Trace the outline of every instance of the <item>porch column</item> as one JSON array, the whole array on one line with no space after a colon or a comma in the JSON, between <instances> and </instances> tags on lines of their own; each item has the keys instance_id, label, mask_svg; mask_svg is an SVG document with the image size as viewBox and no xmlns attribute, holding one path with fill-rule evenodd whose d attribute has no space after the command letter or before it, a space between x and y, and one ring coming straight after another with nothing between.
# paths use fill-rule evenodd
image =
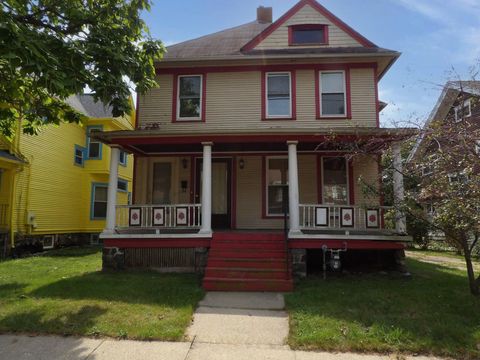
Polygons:
<instances>
[{"instance_id":1,"label":"porch column","mask_svg":"<svg viewBox=\"0 0 480 360\"><path fill-rule=\"evenodd\" d=\"M394 200L394 204L396 208L396 232L402 234L406 234L406 218L401 208L405 199L404 190L403 167L401 153L401 144L397 142L392 145L393 155L393 180Z\"/></svg>"},{"instance_id":2,"label":"porch column","mask_svg":"<svg viewBox=\"0 0 480 360\"><path fill-rule=\"evenodd\" d=\"M211 225L212 199L212 149L213 143L209 142L203 142L203 159L202 182L201 212L202 225L201 226L200 233L205 234L209 234L212 232Z\"/></svg>"},{"instance_id":3,"label":"porch column","mask_svg":"<svg viewBox=\"0 0 480 360\"><path fill-rule=\"evenodd\" d=\"M104 232L105 233L111 234L115 232L116 213L117 190L118 184L118 169L120 154L120 149L117 147L111 147L111 152L110 167L107 200L106 225Z\"/></svg>"},{"instance_id":4,"label":"porch column","mask_svg":"<svg viewBox=\"0 0 480 360\"><path fill-rule=\"evenodd\" d=\"M300 233L299 214L299 196L298 173L297 146L298 141L288 141L288 161L289 203L290 234L296 234Z\"/></svg>"}]
</instances>

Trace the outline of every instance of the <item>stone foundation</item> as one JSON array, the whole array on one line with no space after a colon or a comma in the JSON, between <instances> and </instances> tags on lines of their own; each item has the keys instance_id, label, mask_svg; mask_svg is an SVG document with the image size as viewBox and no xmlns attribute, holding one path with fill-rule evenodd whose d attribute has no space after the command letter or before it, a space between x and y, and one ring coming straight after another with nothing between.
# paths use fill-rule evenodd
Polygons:
<instances>
[{"instance_id":1,"label":"stone foundation","mask_svg":"<svg viewBox=\"0 0 480 360\"><path fill-rule=\"evenodd\" d=\"M125 269L125 253L122 249L116 248L103 248L102 261L102 270L121 270Z\"/></svg>"}]
</instances>

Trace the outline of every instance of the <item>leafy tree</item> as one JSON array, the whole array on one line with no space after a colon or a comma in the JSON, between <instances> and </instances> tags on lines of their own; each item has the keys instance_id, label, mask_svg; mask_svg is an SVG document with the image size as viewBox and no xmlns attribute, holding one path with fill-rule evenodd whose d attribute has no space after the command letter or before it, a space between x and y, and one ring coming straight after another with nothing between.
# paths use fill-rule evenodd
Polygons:
<instances>
[{"instance_id":1,"label":"leafy tree","mask_svg":"<svg viewBox=\"0 0 480 360\"><path fill-rule=\"evenodd\" d=\"M96 100L112 106L114 116L121 116L130 112L130 83L134 84L136 91L141 94L156 85L154 61L161 58L164 51L162 43L151 38L146 25L140 16L141 12L150 9L150 0L3 0L0 5L0 132L10 138L20 123L25 133L34 134L43 125L65 122L79 122L83 117L63 102L70 95L83 92L86 87L91 89Z\"/></svg>"}]
</instances>

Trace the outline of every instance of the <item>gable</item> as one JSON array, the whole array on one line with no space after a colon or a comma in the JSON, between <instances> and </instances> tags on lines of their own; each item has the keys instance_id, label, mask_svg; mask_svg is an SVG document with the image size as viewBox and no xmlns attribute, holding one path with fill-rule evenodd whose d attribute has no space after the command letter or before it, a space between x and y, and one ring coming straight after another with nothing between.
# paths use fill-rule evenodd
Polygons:
<instances>
[{"instance_id":1,"label":"gable","mask_svg":"<svg viewBox=\"0 0 480 360\"><path fill-rule=\"evenodd\" d=\"M289 48L289 27L296 25L311 25L313 24L326 25L328 29L328 43L324 45L296 46L294 48L305 47L309 48L314 47L330 47L334 48L341 47L376 47L375 45L347 25L314 0L302 0L288 12L275 22L268 28L243 47L243 51L259 50L282 49Z\"/></svg>"}]
</instances>

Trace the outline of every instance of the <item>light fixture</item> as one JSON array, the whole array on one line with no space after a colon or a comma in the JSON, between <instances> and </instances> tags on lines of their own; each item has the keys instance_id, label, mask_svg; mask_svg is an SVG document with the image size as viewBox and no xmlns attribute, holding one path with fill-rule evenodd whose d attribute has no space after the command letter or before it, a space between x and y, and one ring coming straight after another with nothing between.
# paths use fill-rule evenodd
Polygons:
<instances>
[{"instance_id":1,"label":"light fixture","mask_svg":"<svg viewBox=\"0 0 480 360\"><path fill-rule=\"evenodd\" d=\"M183 169L187 169L188 163L188 161L185 157L184 159L183 157L182 162Z\"/></svg>"},{"instance_id":2,"label":"light fixture","mask_svg":"<svg viewBox=\"0 0 480 360\"><path fill-rule=\"evenodd\" d=\"M239 160L239 165L240 169L244 169L245 165L245 162L243 158Z\"/></svg>"}]
</instances>

